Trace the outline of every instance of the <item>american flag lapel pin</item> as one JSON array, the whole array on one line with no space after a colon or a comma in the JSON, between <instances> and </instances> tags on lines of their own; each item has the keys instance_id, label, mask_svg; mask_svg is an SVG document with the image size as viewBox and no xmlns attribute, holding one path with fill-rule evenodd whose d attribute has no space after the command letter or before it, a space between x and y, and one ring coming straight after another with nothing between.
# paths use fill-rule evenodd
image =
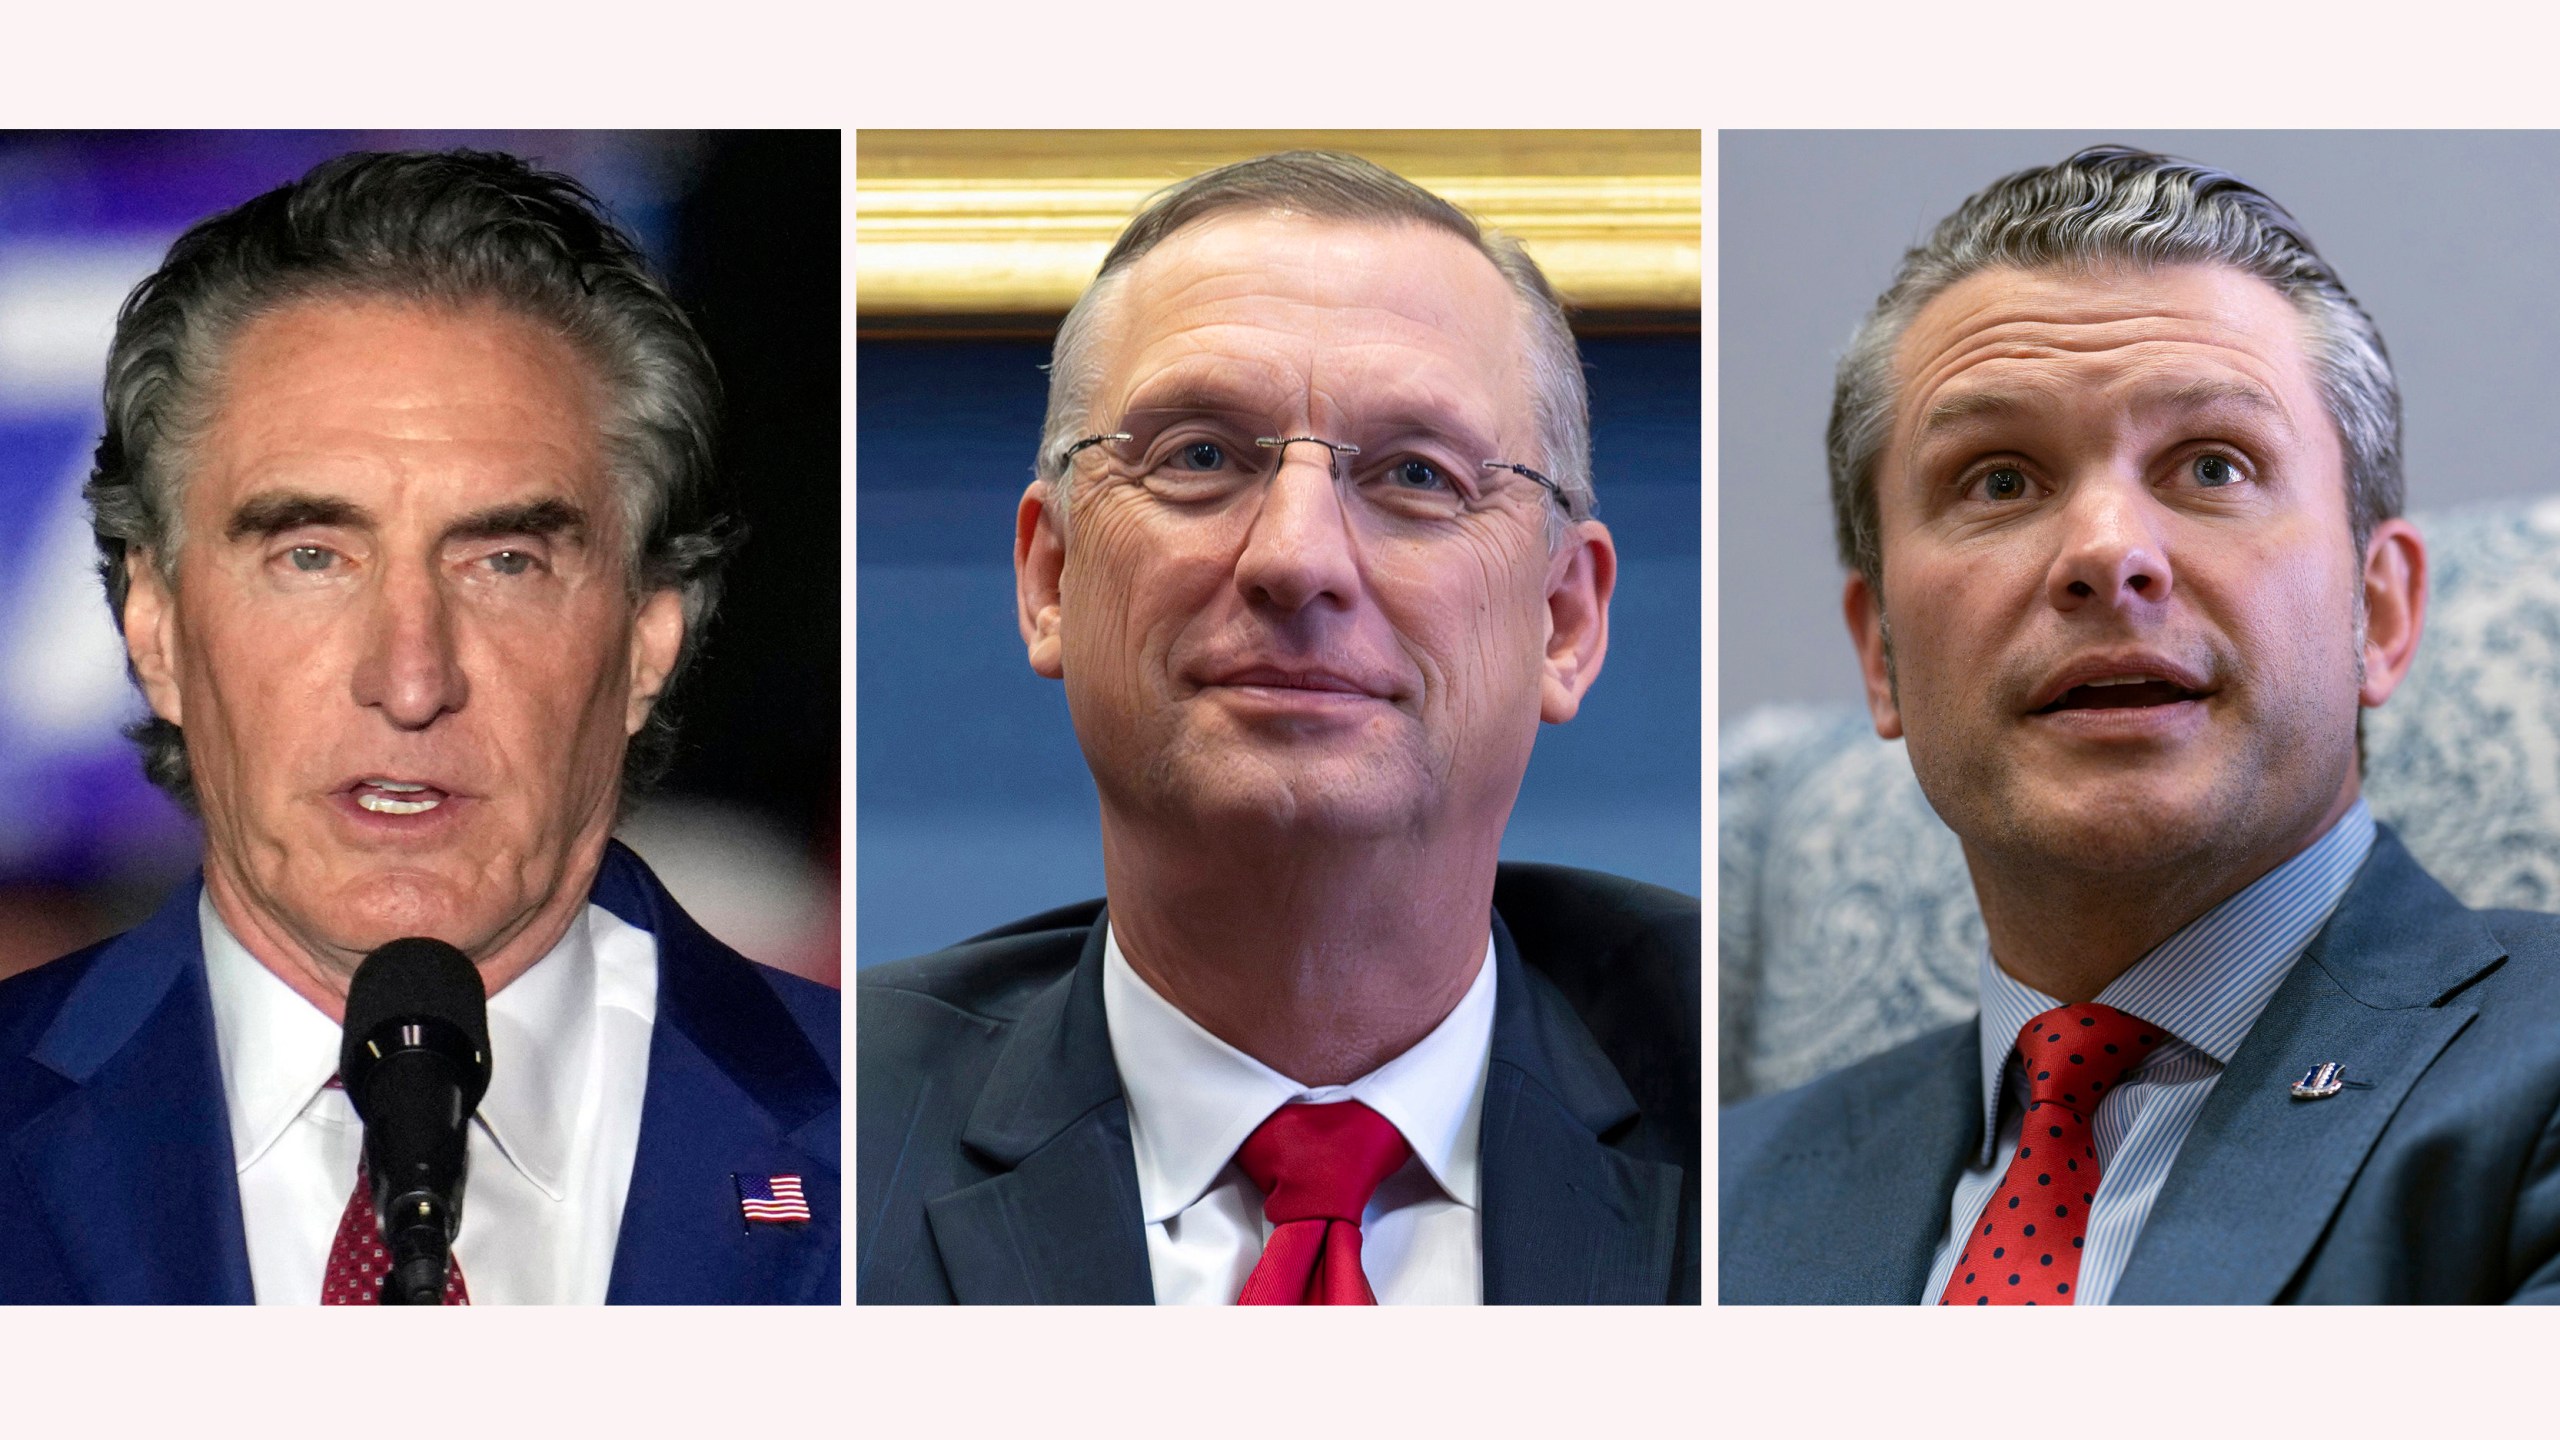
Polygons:
<instances>
[{"instance_id":1,"label":"american flag lapel pin","mask_svg":"<svg viewBox=\"0 0 2560 1440\"><path fill-rule=\"evenodd\" d=\"M778 1224L810 1221L812 1217L806 1201L801 1175L783 1175L733 1174L742 1216L742 1228L755 1223Z\"/></svg>"},{"instance_id":2,"label":"american flag lapel pin","mask_svg":"<svg viewBox=\"0 0 2560 1440\"><path fill-rule=\"evenodd\" d=\"M2346 1085L2343 1075L2343 1066L2336 1062L2326 1062L2313 1067L2291 1087L2291 1095L2297 1099L2322 1099L2338 1094Z\"/></svg>"}]
</instances>

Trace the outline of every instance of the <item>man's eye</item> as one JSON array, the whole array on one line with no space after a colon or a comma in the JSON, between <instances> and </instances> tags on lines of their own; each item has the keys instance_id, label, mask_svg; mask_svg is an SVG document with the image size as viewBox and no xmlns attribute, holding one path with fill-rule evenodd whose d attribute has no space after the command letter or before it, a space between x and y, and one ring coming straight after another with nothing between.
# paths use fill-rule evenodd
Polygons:
<instances>
[{"instance_id":1,"label":"man's eye","mask_svg":"<svg viewBox=\"0 0 2560 1440\"><path fill-rule=\"evenodd\" d=\"M2226 457L2214 454L2198 455L2191 463L2191 472L2199 485L2208 488L2224 486L2243 478L2238 468Z\"/></svg>"},{"instance_id":2,"label":"man's eye","mask_svg":"<svg viewBox=\"0 0 2560 1440\"><path fill-rule=\"evenodd\" d=\"M1224 468L1227 462L1226 452L1219 443L1208 441L1196 441L1181 447L1174 456L1174 466L1179 469L1202 472L1212 471Z\"/></svg>"},{"instance_id":3,"label":"man's eye","mask_svg":"<svg viewBox=\"0 0 2560 1440\"><path fill-rule=\"evenodd\" d=\"M1979 483L1984 498L1995 501L2006 501L2024 498L2028 490L2028 480L2022 472L2012 467L2000 467L1984 474Z\"/></svg>"},{"instance_id":4,"label":"man's eye","mask_svg":"<svg viewBox=\"0 0 2560 1440\"><path fill-rule=\"evenodd\" d=\"M488 557L489 566L502 575L517 576L529 572L534 566L534 557L525 552L511 551L500 551Z\"/></svg>"},{"instance_id":5,"label":"man's eye","mask_svg":"<svg viewBox=\"0 0 2560 1440\"><path fill-rule=\"evenodd\" d=\"M1388 472L1400 488L1416 490L1443 490L1449 487L1448 479L1438 467L1424 460L1409 458L1398 463Z\"/></svg>"},{"instance_id":6,"label":"man's eye","mask_svg":"<svg viewBox=\"0 0 2560 1440\"><path fill-rule=\"evenodd\" d=\"M317 573L327 570L335 558L334 553L324 547L312 546L296 546L287 551L288 561L296 570L307 573Z\"/></svg>"}]
</instances>

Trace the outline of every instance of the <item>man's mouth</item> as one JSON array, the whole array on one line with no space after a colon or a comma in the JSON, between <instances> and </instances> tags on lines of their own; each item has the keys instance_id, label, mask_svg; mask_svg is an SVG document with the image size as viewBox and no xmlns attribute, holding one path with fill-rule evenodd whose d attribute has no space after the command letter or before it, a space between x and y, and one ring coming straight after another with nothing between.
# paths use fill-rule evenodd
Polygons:
<instances>
[{"instance_id":1,"label":"man's mouth","mask_svg":"<svg viewBox=\"0 0 2560 1440\"><path fill-rule=\"evenodd\" d=\"M351 791L356 804L369 812L390 815L415 815L434 810L448 798L447 792L426 784L382 779L367 779L356 784Z\"/></svg>"},{"instance_id":2,"label":"man's mouth","mask_svg":"<svg viewBox=\"0 0 2560 1440\"><path fill-rule=\"evenodd\" d=\"M2071 686L2053 701L2032 713L2049 714L2065 710L2150 708L2204 698L2206 693L2165 679L2139 674L2102 677Z\"/></svg>"},{"instance_id":3,"label":"man's mouth","mask_svg":"<svg viewBox=\"0 0 2560 1440\"><path fill-rule=\"evenodd\" d=\"M1348 697L1387 698L1381 685L1322 668L1256 664L1216 674L1207 682L1215 686L1336 694Z\"/></svg>"}]
</instances>

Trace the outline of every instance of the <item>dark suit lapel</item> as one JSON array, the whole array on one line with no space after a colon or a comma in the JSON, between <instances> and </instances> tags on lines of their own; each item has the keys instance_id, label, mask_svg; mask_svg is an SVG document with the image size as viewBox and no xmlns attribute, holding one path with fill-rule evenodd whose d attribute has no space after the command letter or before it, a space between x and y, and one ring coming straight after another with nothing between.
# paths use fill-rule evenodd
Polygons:
<instances>
[{"instance_id":1,"label":"dark suit lapel","mask_svg":"<svg viewBox=\"0 0 2560 1440\"><path fill-rule=\"evenodd\" d=\"M1978 1021L1968 1021L1925 1036L1855 1071L1856 1089L1836 1079L1805 1097L1808 1112L1792 1119L1787 1132L1794 1147L1772 1157L1767 1176L1725 1203L1753 1205L1750 1214L1731 1218L1727 1229L1753 1236L1752 1254L1722 1247L1720 1290L1785 1303L1918 1304L1948 1224L1956 1179L1983 1143Z\"/></svg>"},{"instance_id":2,"label":"dark suit lapel","mask_svg":"<svg viewBox=\"0 0 2560 1440\"><path fill-rule=\"evenodd\" d=\"M665 897L635 859L616 845L594 894L595 902L654 934L658 948L659 984L640 1134L608 1291L608 1303L837 1303L841 1297L841 1085L776 994ZM799 1175L813 1218L807 1222L749 1222L743 1216L735 1176Z\"/></svg>"},{"instance_id":3,"label":"dark suit lapel","mask_svg":"<svg viewBox=\"0 0 2560 1440\"><path fill-rule=\"evenodd\" d=\"M1680 1244L1681 1167L1645 1158L1639 1147L1617 1148L1640 1122L1637 1106L1617 1072L1555 986L1520 963L1511 935L1495 917L1496 1010L1481 1125L1483 1298L1487 1304L1660 1304L1669 1298Z\"/></svg>"},{"instance_id":4,"label":"dark suit lapel","mask_svg":"<svg viewBox=\"0 0 2560 1440\"><path fill-rule=\"evenodd\" d=\"M2503 948L2478 920L2423 872L2386 828L2340 907L2277 992L2215 1087L2170 1172L2112 1299L2117 1303L2264 1303L2278 1299L2305 1260L2410 1087L2477 1012L2466 1002L2447 998L2503 959ZM2352 1087L2323 1100L2294 1099L2289 1085L2313 1066L2338 1061Z\"/></svg>"},{"instance_id":5,"label":"dark suit lapel","mask_svg":"<svg viewBox=\"0 0 2560 1440\"><path fill-rule=\"evenodd\" d=\"M1104 930L1096 921L1075 970L1026 1009L997 1058L962 1136L963 1144L1003 1172L929 1202L927 1220L955 1299L963 1303L1152 1303L1154 1297L1125 1100L1112 1056L1102 996Z\"/></svg>"},{"instance_id":6,"label":"dark suit lapel","mask_svg":"<svg viewBox=\"0 0 2560 1440\"><path fill-rule=\"evenodd\" d=\"M46 1218L66 1275L79 1298L94 1303L248 1303L253 1298L226 1105L196 915L197 884L173 895L144 925L104 947L63 1004L32 1056L67 1082L64 1094L9 1136L8 1147L18 1174Z\"/></svg>"}]
</instances>

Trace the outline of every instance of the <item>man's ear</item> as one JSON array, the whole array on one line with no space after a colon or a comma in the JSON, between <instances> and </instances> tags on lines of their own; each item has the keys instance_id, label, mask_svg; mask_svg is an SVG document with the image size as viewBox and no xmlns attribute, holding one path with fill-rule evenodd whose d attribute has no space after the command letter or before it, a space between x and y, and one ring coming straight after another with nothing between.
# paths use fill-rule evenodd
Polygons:
<instances>
[{"instance_id":1,"label":"man's ear","mask_svg":"<svg viewBox=\"0 0 2560 1440\"><path fill-rule=\"evenodd\" d=\"M1602 522L1587 520L1575 523L1565 545L1552 557L1546 581L1547 639L1541 686L1541 719L1548 723L1563 723L1575 718L1581 699L1599 674L1607 650L1609 605L1614 589L1616 564L1613 538Z\"/></svg>"},{"instance_id":2,"label":"man's ear","mask_svg":"<svg viewBox=\"0 0 2560 1440\"><path fill-rule=\"evenodd\" d=\"M125 557L128 585L123 608L122 629L131 667L155 716L183 728L181 694L176 674L176 606L151 551L128 545Z\"/></svg>"},{"instance_id":3,"label":"man's ear","mask_svg":"<svg viewBox=\"0 0 2560 1440\"><path fill-rule=\"evenodd\" d=\"M643 601L635 617L630 658L630 677L626 713L626 734L636 734L646 721L656 701L664 691L682 648L686 627L681 593L673 587L654 590Z\"/></svg>"},{"instance_id":4,"label":"man's ear","mask_svg":"<svg viewBox=\"0 0 2560 1440\"><path fill-rule=\"evenodd\" d=\"M1869 708L1877 734L1886 741L1901 738L1903 731L1891 675L1883 611L1880 602L1863 574L1854 572L1846 578L1842 611L1859 658Z\"/></svg>"},{"instance_id":5,"label":"man's ear","mask_svg":"<svg viewBox=\"0 0 2560 1440\"><path fill-rule=\"evenodd\" d=\"M2408 521L2396 518L2378 524L2368 542L2363 573L2365 620L2363 640L2364 682L2358 698L2365 707L2381 706L2394 692L2414 661L2423 626L2426 601L2426 557L2423 539Z\"/></svg>"},{"instance_id":6,"label":"man's ear","mask_svg":"<svg viewBox=\"0 0 2560 1440\"><path fill-rule=\"evenodd\" d=\"M1063 679L1060 592L1066 558L1065 543L1059 519L1050 505L1052 492L1049 481L1036 480L1025 490L1018 507L1014 563L1017 579L1018 620L1032 670L1048 679Z\"/></svg>"}]
</instances>

